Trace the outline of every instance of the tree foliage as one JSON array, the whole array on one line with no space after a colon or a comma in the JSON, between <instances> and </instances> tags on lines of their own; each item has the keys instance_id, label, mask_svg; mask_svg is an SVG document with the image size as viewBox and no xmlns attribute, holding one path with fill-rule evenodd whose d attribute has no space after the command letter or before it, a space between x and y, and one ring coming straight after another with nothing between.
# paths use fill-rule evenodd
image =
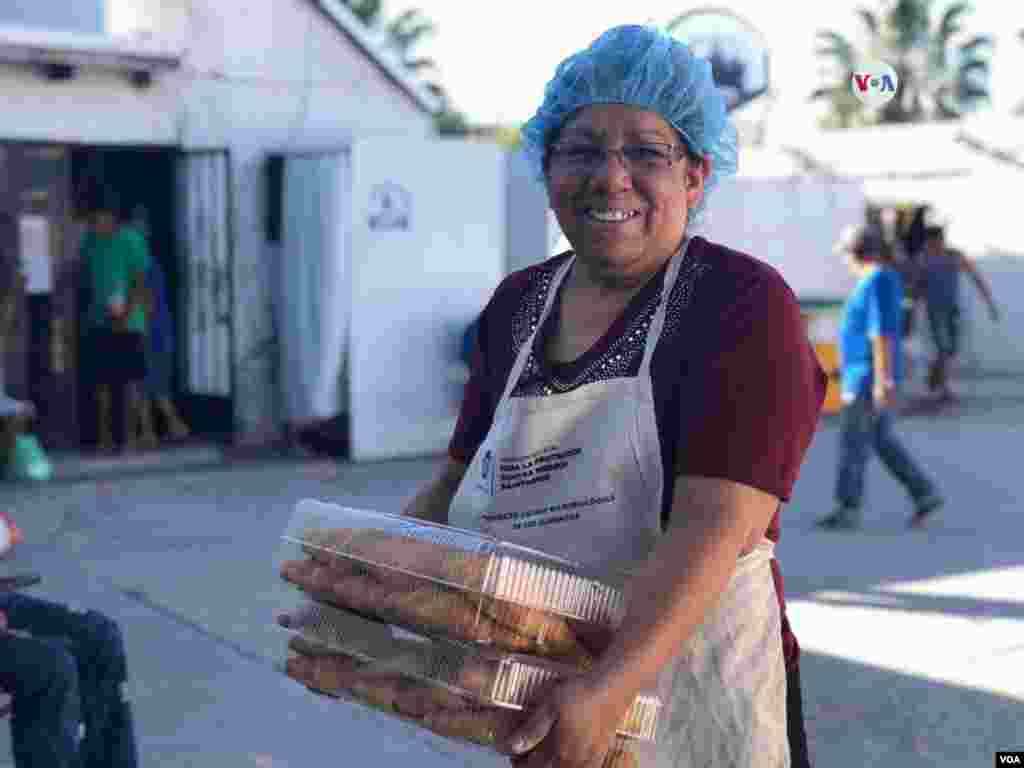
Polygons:
<instances>
[{"instance_id":1,"label":"tree foliage","mask_svg":"<svg viewBox=\"0 0 1024 768\"><path fill-rule=\"evenodd\" d=\"M861 7L856 11L867 44L860 49L845 35L832 29L818 32L817 56L832 66L833 78L830 83L813 91L810 100L824 100L830 104L832 125L844 128L866 123L904 123L956 119L990 102L989 77L994 41L989 35L978 35L965 39L965 23L973 8L969 2L952 2L937 14L933 0L883 0L875 11ZM869 60L882 60L895 68L899 81L897 96L876 113L869 112L852 94L850 83L858 64Z\"/></svg>"},{"instance_id":2,"label":"tree foliage","mask_svg":"<svg viewBox=\"0 0 1024 768\"><path fill-rule=\"evenodd\" d=\"M464 135L470 129L467 118L452 106L448 93L438 79L438 67L433 59L418 55L418 49L421 43L436 34L437 28L433 21L420 9L412 8L403 11L393 18L385 19L381 0L344 0L346 6L370 29L380 34L384 44L395 56L402 66L419 79L430 93L434 95L440 105L434 116L436 129L443 135Z\"/></svg>"}]
</instances>

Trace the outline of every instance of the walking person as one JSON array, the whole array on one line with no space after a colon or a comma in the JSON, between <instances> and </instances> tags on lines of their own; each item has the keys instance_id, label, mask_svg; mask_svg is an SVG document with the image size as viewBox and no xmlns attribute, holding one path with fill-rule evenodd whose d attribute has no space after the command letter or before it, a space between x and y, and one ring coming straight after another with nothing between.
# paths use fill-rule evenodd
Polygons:
<instances>
[{"instance_id":1,"label":"walking person","mask_svg":"<svg viewBox=\"0 0 1024 768\"><path fill-rule=\"evenodd\" d=\"M145 278L151 300L147 309L146 354L146 375L143 386L138 422L140 430L139 443L141 448L155 448L159 443L155 426L154 416L159 415L165 424L167 436L176 441L182 440L190 436L190 430L179 414L172 399L172 382L175 340L173 322L168 299L166 277L158 259L152 258ZM148 215L144 208L138 206L133 212L130 224L145 241L149 241Z\"/></svg>"},{"instance_id":2,"label":"walking person","mask_svg":"<svg viewBox=\"0 0 1024 768\"><path fill-rule=\"evenodd\" d=\"M929 325L936 350L936 356L931 366L928 381L929 390L944 402L952 402L955 397L949 385L949 366L958 353L961 333L960 274L965 272L969 275L986 303L993 322L998 322L1000 316L989 286L983 275L962 252L948 247L945 240L945 227L942 221L933 219L925 225L925 242L922 256L921 277Z\"/></svg>"},{"instance_id":3,"label":"walking person","mask_svg":"<svg viewBox=\"0 0 1024 768\"><path fill-rule=\"evenodd\" d=\"M104 188L93 212L90 230L83 237L81 247L82 262L88 285L89 302L86 311L85 365L95 388L99 445L100 452L111 452L114 447L114 404L118 405L120 444L124 450L134 449L142 384L146 375L145 345L147 294L146 276L151 260L145 239L131 227L123 226L120 217L120 204L113 190Z\"/></svg>"},{"instance_id":4,"label":"walking person","mask_svg":"<svg viewBox=\"0 0 1024 768\"><path fill-rule=\"evenodd\" d=\"M864 226L846 230L835 250L844 256L858 282L845 305L840 327L840 347L843 407L841 414L840 456L836 492L836 510L818 521L818 526L825 529L854 529L861 524L865 470L872 446L886 468L906 489L915 504L911 525L919 525L943 503L932 482L916 464L894 433L892 409L902 380L902 282L898 273L882 261L883 244L880 234Z\"/></svg>"}]
</instances>

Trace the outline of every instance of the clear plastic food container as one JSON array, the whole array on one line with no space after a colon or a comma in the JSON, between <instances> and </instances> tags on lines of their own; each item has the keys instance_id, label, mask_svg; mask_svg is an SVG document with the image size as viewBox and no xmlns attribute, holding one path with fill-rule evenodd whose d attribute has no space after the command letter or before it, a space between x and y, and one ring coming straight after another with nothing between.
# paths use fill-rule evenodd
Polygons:
<instances>
[{"instance_id":1,"label":"clear plastic food container","mask_svg":"<svg viewBox=\"0 0 1024 768\"><path fill-rule=\"evenodd\" d=\"M438 713L485 708L514 710L493 715L514 722L518 712L535 703L546 687L577 672L573 667L526 656L498 652L468 644L421 636L310 600L302 600L277 620L292 636L289 647L296 652L314 656L331 655L336 660L331 673L317 676L327 688L361 690L377 681L377 687L370 698L389 698L396 713L423 718L431 711ZM619 737L656 741L661 703L657 696L639 695L618 728Z\"/></svg>"},{"instance_id":2,"label":"clear plastic food container","mask_svg":"<svg viewBox=\"0 0 1024 768\"><path fill-rule=\"evenodd\" d=\"M297 679L312 690L336 699L369 707L454 741L501 751L501 746L528 716L523 707L496 703L522 697L540 675L535 675L525 683L516 682L516 672L502 671L499 658L482 659L474 669L465 663L471 649L486 655L487 649L467 647L453 654L442 654L437 648L450 642L414 636L348 613L342 621L327 618L335 609L313 604L318 610L291 613L289 649L310 662L321 665L315 670L306 669ZM655 754L656 743L642 737L657 730L659 702L638 697L601 768L637 768ZM473 695L474 689L488 689L487 675L493 673L490 704ZM508 659L507 670L517 665L521 675L527 669L525 661ZM353 653L340 653L334 650L339 644L351 648ZM440 684L439 677L456 681L457 685ZM349 629L348 643L341 639L342 629ZM408 669L417 670L418 676L404 673ZM297 669L288 667L294 678ZM460 676L457 667L465 671Z\"/></svg>"},{"instance_id":3,"label":"clear plastic food container","mask_svg":"<svg viewBox=\"0 0 1024 768\"><path fill-rule=\"evenodd\" d=\"M424 635L492 646L503 651L546 657L586 670L610 642L611 634L623 616L625 572L595 572L545 553L513 545L478 533L401 516L344 507L311 500L300 501L285 536L278 566L283 578L323 601L385 623L402 626Z\"/></svg>"}]
</instances>

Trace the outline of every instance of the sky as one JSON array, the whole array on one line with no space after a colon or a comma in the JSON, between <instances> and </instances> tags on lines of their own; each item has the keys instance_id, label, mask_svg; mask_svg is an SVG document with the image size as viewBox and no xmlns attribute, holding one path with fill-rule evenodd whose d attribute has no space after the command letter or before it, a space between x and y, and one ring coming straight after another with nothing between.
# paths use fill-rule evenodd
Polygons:
<instances>
[{"instance_id":1,"label":"sky","mask_svg":"<svg viewBox=\"0 0 1024 768\"><path fill-rule=\"evenodd\" d=\"M438 34L419 50L439 63L440 77L455 105L475 123L520 123L529 117L540 103L545 85L562 59L587 45L605 29L621 23L667 22L686 10L705 6L662 0L634 0L607 4L584 0L520 0L516 3L470 2L463 0L389 0L385 7L389 16L411 7L419 8L437 24ZM858 7L878 8L878 0L821 0L811 3L788 0L771 4L760 0L720 0L706 4L726 8L746 19L765 35L771 54L771 69L776 98L772 111L772 130L813 126L816 108L806 103L806 95L819 85L819 62L814 53L816 32L827 27L854 36L861 24L853 11ZM968 20L967 33L989 33L997 39L991 79L994 109L1007 109L1024 100L1024 46L1015 33L1024 28L1024 3L1005 0L975 0L973 13ZM941 11L947 5L940 0L936 5Z\"/></svg>"}]
</instances>

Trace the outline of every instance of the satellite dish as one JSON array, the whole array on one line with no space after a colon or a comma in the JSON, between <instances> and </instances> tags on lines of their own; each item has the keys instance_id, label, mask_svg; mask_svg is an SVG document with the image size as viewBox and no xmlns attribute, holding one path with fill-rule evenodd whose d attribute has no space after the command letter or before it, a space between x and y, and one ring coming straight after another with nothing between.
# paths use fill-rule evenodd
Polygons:
<instances>
[{"instance_id":1,"label":"satellite dish","mask_svg":"<svg viewBox=\"0 0 1024 768\"><path fill-rule=\"evenodd\" d=\"M731 11L715 8L692 10L679 16L666 26L666 31L675 38L686 43L695 54L711 61L715 81L725 96L730 112L766 94L770 90L769 53L765 38L754 26Z\"/></svg>"}]
</instances>

